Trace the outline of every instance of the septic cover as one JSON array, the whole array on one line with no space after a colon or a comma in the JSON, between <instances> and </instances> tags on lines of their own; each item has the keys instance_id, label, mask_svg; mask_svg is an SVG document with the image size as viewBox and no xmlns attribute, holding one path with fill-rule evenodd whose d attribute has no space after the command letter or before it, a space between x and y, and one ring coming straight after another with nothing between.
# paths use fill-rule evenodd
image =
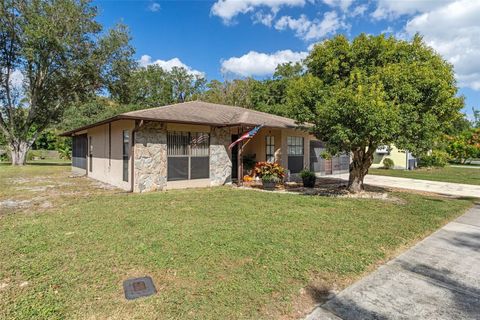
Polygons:
<instances>
[{"instance_id":1,"label":"septic cover","mask_svg":"<svg viewBox=\"0 0 480 320\"><path fill-rule=\"evenodd\" d=\"M123 282L123 286L126 299L130 300L135 299L141 297L153 295L157 292L152 279L148 276L145 277L128 279Z\"/></svg>"}]
</instances>

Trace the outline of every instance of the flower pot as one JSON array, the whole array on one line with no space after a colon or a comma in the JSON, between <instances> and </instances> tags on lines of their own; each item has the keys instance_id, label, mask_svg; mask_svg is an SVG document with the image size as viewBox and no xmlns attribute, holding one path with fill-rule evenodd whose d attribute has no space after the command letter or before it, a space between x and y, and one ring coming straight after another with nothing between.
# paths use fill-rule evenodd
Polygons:
<instances>
[{"instance_id":1,"label":"flower pot","mask_svg":"<svg viewBox=\"0 0 480 320\"><path fill-rule=\"evenodd\" d=\"M310 176L308 177L302 178L304 187L310 188L314 188L315 187L316 177L314 176Z\"/></svg>"},{"instance_id":2,"label":"flower pot","mask_svg":"<svg viewBox=\"0 0 480 320\"><path fill-rule=\"evenodd\" d=\"M274 181L262 181L263 189L268 190L274 190L276 185L276 182Z\"/></svg>"}]
</instances>

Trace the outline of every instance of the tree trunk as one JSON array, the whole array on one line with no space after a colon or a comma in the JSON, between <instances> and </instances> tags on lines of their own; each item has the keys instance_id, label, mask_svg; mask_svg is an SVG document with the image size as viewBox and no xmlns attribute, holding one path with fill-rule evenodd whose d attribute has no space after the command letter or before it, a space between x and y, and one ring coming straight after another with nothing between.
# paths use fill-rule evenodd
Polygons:
<instances>
[{"instance_id":1,"label":"tree trunk","mask_svg":"<svg viewBox=\"0 0 480 320\"><path fill-rule=\"evenodd\" d=\"M11 154L12 162L12 166L22 166L26 164L26 160L28 151L29 151L30 147L29 143L25 141L16 141L10 143Z\"/></svg>"},{"instance_id":2,"label":"tree trunk","mask_svg":"<svg viewBox=\"0 0 480 320\"><path fill-rule=\"evenodd\" d=\"M350 164L349 169L349 180L347 189L352 193L356 193L360 192L364 190L364 178L373 162L373 153L376 148L370 148L366 151L363 149L358 149L353 152L353 158Z\"/></svg>"}]
</instances>

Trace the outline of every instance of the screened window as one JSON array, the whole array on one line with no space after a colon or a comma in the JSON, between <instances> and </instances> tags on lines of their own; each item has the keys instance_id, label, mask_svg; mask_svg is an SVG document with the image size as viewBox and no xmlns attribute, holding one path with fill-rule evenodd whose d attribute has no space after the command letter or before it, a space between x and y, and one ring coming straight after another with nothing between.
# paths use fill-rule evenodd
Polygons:
<instances>
[{"instance_id":1,"label":"screened window","mask_svg":"<svg viewBox=\"0 0 480 320\"><path fill-rule=\"evenodd\" d=\"M92 138L90 135L89 140L89 171L92 172L93 168L93 149Z\"/></svg>"},{"instance_id":2,"label":"screened window","mask_svg":"<svg viewBox=\"0 0 480 320\"><path fill-rule=\"evenodd\" d=\"M304 152L304 141L303 137L295 137L291 136L293 137L287 137L288 149L288 155L297 156L303 156Z\"/></svg>"},{"instance_id":3,"label":"screened window","mask_svg":"<svg viewBox=\"0 0 480 320\"><path fill-rule=\"evenodd\" d=\"M274 136L267 136L265 137L266 141L266 161L269 162L275 162L275 147Z\"/></svg>"},{"instance_id":4,"label":"screened window","mask_svg":"<svg viewBox=\"0 0 480 320\"><path fill-rule=\"evenodd\" d=\"M291 137L287 137L288 151L288 168L291 173L299 173L303 169L304 159L304 141L303 137L297 137L293 136Z\"/></svg>"},{"instance_id":5,"label":"screened window","mask_svg":"<svg viewBox=\"0 0 480 320\"><path fill-rule=\"evenodd\" d=\"M210 138L208 133L200 132L172 132L167 132L167 153L168 157L167 172L167 180L170 181L209 178L209 154Z\"/></svg>"},{"instance_id":6,"label":"screened window","mask_svg":"<svg viewBox=\"0 0 480 320\"><path fill-rule=\"evenodd\" d=\"M125 130L123 132L123 155L122 153L123 159L123 181L127 181L128 183L128 178L129 172L128 168L129 152L129 131Z\"/></svg>"}]
</instances>

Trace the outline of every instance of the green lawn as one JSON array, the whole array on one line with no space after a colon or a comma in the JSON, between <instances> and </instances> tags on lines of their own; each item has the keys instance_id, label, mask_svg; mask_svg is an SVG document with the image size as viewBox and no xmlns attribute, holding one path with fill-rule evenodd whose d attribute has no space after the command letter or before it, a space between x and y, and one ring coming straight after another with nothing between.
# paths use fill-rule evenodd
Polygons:
<instances>
[{"instance_id":1,"label":"green lawn","mask_svg":"<svg viewBox=\"0 0 480 320\"><path fill-rule=\"evenodd\" d=\"M422 180L427 180L448 182L477 185L480 185L480 168L469 168L465 167L463 168L447 166L443 168L420 168L412 171L400 170L371 169L370 168L369 174L398 177L419 179Z\"/></svg>"},{"instance_id":2,"label":"green lawn","mask_svg":"<svg viewBox=\"0 0 480 320\"><path fill-rule=\"evenodd\" d=\"M226 187L138 194L99 189L98 184L85 178L69 178L68 168L60 166L28 166L21 169L1 166L0 171L0 201L32 199L31 207L4 209L0 217L0 319L234 319L297 318L309 310L315 302L312 293L331 288L340 289L401 249L415 242L463 212L473 204L470 199L451 199L407 193L395 193L396 201L361 199L346 199L260 192ZM158 291L157 295L132 301L125 301L121 285L125 278L152 275ZM27 189L49 185L48 190Z\"/></svg>"}]
</instances>

